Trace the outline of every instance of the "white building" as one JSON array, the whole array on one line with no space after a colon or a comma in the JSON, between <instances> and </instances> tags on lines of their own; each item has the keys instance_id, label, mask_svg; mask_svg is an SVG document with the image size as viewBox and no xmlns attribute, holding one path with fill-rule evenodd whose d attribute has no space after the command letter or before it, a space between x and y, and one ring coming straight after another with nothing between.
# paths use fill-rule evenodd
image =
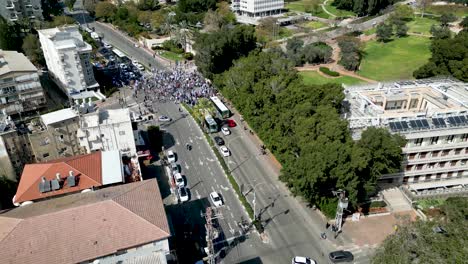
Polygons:
<instances>
[{"instance_id":1,"label":"white building","mask_svg":"<svg viewBox=\"0 0 468 264\"><path fill-rule=\"evenodd\" d=\"M426 80L404 81L388 84L377 84L362 86L352 86L345 89L346 98L344 104L346 111L345 118L349 121L351 130L355 139L360 138L361 131L370 126L386 127L393 133L399 133L407 139L407 143L403 150L404 157L400 173L384 175L378 182L382 184L393 184L400 185L410 199L418 199L426 197L462 193L468 193L468 84L448 79L444 80Z\"/></svg>"},{"instance_id":2,"label":"white building","mask_svg":"<svg viewBox=\"0 0 468 264\"><path fill-rule=\"evenodd\" d=\"M281 13L284 7L284 0L233 0L231 3L231 10L236 13L242 16L253 17L262 17L274 15Z\"/></svg>"},{"instance_id":3,"label":"white building","mask_svg":"<svg viewBox=\"0 0 468 264\"><path fill-rule=\"evenodd\" d=\"M0 50L0 110L9 115L17 115L26 112L34 112L46 106L46 101L43 89L41 85L36 67L28 60L24 54L13 51L6 51Z\"/></svg>"},{"instance_id":4,"label":"white building","mask_svg":"<svg viewBox=\"0 0 468 264\"><path fill-rule=\"evenodd\" d=\"M90 62L90 56L92 48L88 43L84 42L82 36L79 31L77 26L66 26L63 27L39 30L39 37L49 71L52 78L61 89L69 96L78 93L90 90L96 90L99 86L94 77L92 66Z\"/></svg>"},{"instance_id":5,"label":"white building","mask_svg":"<svg viewBox=\"0 0 468 264\"><path fill-rule=\"evenodd\" d=\"M119 150L124 156L131 157L136 155L136 148L130 116L129 108L123 109L114 109L104 110L100 109L96 112L84 115L80 119L80 128L77 135L79 139L80 146L85 147L88 152L95 150Z\"/></svg>"}]
</instances>

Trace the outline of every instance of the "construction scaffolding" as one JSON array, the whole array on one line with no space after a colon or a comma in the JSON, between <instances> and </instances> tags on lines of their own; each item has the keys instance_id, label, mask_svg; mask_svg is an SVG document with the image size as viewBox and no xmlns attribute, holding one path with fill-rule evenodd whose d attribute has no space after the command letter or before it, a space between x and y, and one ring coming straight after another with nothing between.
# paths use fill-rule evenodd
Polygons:
<instances>
[{"instance_id":1,"label":"construction scaffolding","mask_svg":"<svg viewBox=\"0 0 468 264\"><path fill-rule=\"evenodd\" d=\"M221 213L217 212L215 208L210 207L206 207L206 213L201 215L205 217L206 222L205 226L206 232L206 240L207 246L205 249L206 255L207 253L206 261L210 264L215 264L217 255L215 252L213 240L214 240L219 237L219 232L218 228L214 226L213 220L216 219L222 219L223 217Z\"/></svg>"}]
</instances>

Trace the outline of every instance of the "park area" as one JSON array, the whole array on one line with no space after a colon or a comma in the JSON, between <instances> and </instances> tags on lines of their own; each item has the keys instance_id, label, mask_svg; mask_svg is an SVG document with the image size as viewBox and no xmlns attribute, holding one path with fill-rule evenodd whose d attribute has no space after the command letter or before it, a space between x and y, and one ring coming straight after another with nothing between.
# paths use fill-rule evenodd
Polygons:
<instances>
[{"instance_id":1,"label":"park area","mask_svg":"<svg viewBox=\"0 0 468 264\"><path fill-rule=\"evenodd\" d=\"M360 65L360 69L357 73L362 76L379 81L386 81L404 79L412 79L413 70L414 71L427 62L431 55L429 50L430 42L430 38L424 37L408 36L410 37L397 38L389 42L385 43L375 41L375 40L367 42L364 51L364 56Z\"/></svg>"},{"instance_id":2,"label":"park area","mask_svg":"<svg viewBox=\"0 0 468 264\"><path fill-rule=\"evenodd\" d=\"M303 82L307 85L321 85L327 83L332 83L350 85L365 83L364 81L351 77L347 76L331 77L327 77L323 76L316 71L303 71L298 73L303 77Z\"/></svg>"},{"instance_id":3,"label":"park area","mask_svg":"<svg viewBox=\"0 0 468 264\"><path fill-rule=\"evenodd\" d=\"M286 3L286 8L291 11L307 12L310 13L315 16L323 18L334 18L325 12L321 6L317 8L316 12L311 12L308 7L312 5L312 1L306 0L302 0L298 1L295 1ZM335 6L332 6L333 1L324 1L320 0L320 4L324 4L325 9L332 14L337 17L346 17L355 16L355 13L349 11L337 9Z\"/></svg>"},{"instance_id":4,"label":"park area","mask_svg":"<svg viewBox=\"0 0 468 264\"><path fill-rule=\"evenodd\" d=\"M407 23L409 33L413 33L427 35L431 35L430 30L432 25L437 25L440 23L434 19L426 17L422 17L418 16L413 18L413 20Z\"/></svg>"}]
</instances>

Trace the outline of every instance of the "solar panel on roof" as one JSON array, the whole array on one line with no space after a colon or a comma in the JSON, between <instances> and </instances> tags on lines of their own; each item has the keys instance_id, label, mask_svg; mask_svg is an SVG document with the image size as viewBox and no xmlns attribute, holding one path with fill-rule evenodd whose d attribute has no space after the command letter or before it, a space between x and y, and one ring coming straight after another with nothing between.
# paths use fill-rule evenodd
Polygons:
<instances>
[{"instance_id":1,"label":"solar panel on roof","mask_svg":"<svg viewBox=\"0 0 468 264\"><path fill-rule=\"evenodd\" d=\"M398 130L401 130L402 128L401 123L399 122L395 122L395 124Z\"/></svg>"},{"instance_id":2,"label":"solar panel on roof","mask_svg":"<svg viewBox=\"0 0 468 264\"><path fill-rule=\"evenodd\" d=\"M452 124L452 126L456 125L456 122L454 118L450 116L449 118L448 116L448 120L451 126Z\"/></svg>"},{"instance_id":3,"label":"solar panel on roof","mask_svg":"<svg viewBox=\"0 0 468 264\"><path fill-rule=\"evenodd\" d=\"M459 116L459 117L462 122L462 124L466 124L468 120L467 120L466 116Z\"/></svg>"},{"instance_id":4,"label":"solar panel on roof","mask_svg":"<svg viewBox=\"0 0 468 264\"><path fill-rule=\"evenodd\" d=\"M52 190L51 189L50 181L45 180L47 181L44 182L44 192L48 192Z\"/></svg>"},{"instance_id":5,"label":"solar panel on roof","mask_svg":"<svg viewBox=\"0 0 468 264\"><path fill-rule=\"evenodd\" d=\"M75 176L69 176L68 175L67 180L68 187L72 187L76 185L76 183Z\"/></svg>"},{"instance_id":6,"label":"solar panel on roof","mask_svg":"<svg viewBox=\"0 0 468 264\"><path fill-rule=\"evenodd\" d=\"M462 122L460 118L458 117L460 116L455 116L453 117L457 125L461 124Z\"/></svg>"},{"instance_id":7,"label":"solar panel on roof","mask_svg":"<svg viewBox=\"0 0 468 264\"><path fill-rule=\"evenodd\" d=\"M418 128L417 124L415 120L410 120L410 124L412 128Z\"/></svg>"},{"instance_id":8,"label":"solar panel on roof","mask_svg":"<svg viewBox=\"0 0 468 264\"><path fill-rule=\"evenodd\" d=\"M394 131L396 131L397 130L394 122L389 122L390 129Z\"/></svg>"},{"instance_id":9,"label":"solar panel on roof","mask_svg":"<svg viewBox=\"0 0 468 264\"><path fill-rule=\"evenodd\" d=\"M421 120L415 120L418 128L422 128L423 126Z\"/></svg>"},{"instance_id":10,"label":"solar panel on roof","mask_svg":"<svg viewBox=\"0 0 468 264\"><path fill-rule=\"evenodd\" d=\"M427 120L426 119L422 119L424 120L421 120L423 128L424 127L425 128L429 128L429 124Z\"/></svg>"},{"instance_id":11,"label":"solar panel on roof","mask_svg":"<svg viewBox=\"0 0 468 264\"><path fill-rule=\"evenodd\" d=\"M401 122L401 124L404 130L408 129L409 127L406 121L402 121L404 122Z\"/></svg>"},{"instance_id":12,"label":"solar panel on roof","mask_svg":"<svg viewBox=\"0 0 468 264\"><path fill-rule=\"evenodd\" d=\"M52 181L51 179L51 184L52 186L51 185L52 190L56 190L60 189L60 185L57 179L53 179Z\"/></svg>"},{"instance_id":13,"label":"solar panel on roof","mask_svg":"<svg viewBox=\"0 0 468 264\"><path fill-rule=\"evenodd\" d=\"M438 118L432 118L432 122L434 126L439 127L440 127L440 123Z\"/></svg>"}]
</instances>

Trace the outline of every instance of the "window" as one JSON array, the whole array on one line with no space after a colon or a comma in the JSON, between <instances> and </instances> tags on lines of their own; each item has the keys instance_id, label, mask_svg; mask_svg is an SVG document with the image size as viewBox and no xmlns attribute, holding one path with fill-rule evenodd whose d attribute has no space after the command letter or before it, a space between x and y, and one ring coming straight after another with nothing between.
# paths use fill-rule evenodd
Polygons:
<instances>
[{"instance_id":1,"label":"window","mask_svg":"<svg viewBox=\"0 0 468 264\"><path fill-rule=\"evenodd\" d=\"M417 170L422 170L423 166L424 165L421 164L417 165Z\"/></svg>"},{"instance_id":2,"label":"window","mask_svg":"<svg viewBox=\"0 0 468 264\"><path fill-rule=\"evenodd\" d=\"M45 158L49 157L49 153L44 153L43 156L43 158Z\"/></svg>"},{"instance_id":3,"label":"window","mask_svg":"<svg viewBox=\"0 0 468 264\"><path fill-rule=\"evenodd\" d=\"M463 172L465 171L458 171L457 174L458 179L459 178L463 176Z\"/></svg>"},{"instance_id":4,"label":"window","mask_svg":"<svg viewBox=\"0 0 468 264\"><path fill-rule=\"evenodd\" d=\"M411 171L413 167L412 165L407 165L405 169L407 171Z\"/></svg>"},{"instance_id":5,"label":"window","mask_svg":"<svg viewBox=\"0 0 468 264\"><path fill-rule=\"evenodd\" d=\"M423 141L423 138L417 138L419 139L415 139L415 145L417 146L421 146Z\"/></svg>"},{"instance_id":6,"label":"window","mask_svg":"<svg viewBox=\"0 0 468 264\"><path fill-rule=\"evenodd\" d=\"M454 135L451 135L447 136L447 141L448 143L452 143L454 139L455 136Z\"/></svg>"},{"instance_id":7,"label":"window","mask_svg":"<svg viewBox=\"0 0 468 264\"><path fill-rule=\"evenodd\" d=\"M453 176L453 172L448 172L447 174L447 178L451 178Z\"/></svg>"},{"instance_id":8,"label":"window","mask_svg":"<svg viewBox=\"0 0 468 264\"><path fill-rule=\"evenodd\" d=\"M64 136L62 135L59 136L59 141L63 142L64 140Z\"/></svg>"},{"instance_id":9,"label":"window","mask_svg":"<svg viewBox=\"0 0 468 264\"><path fill-rule=\"evenodd\" d=\"M439 139L439 138L437 135L436 137L432 137L431 140L431 145L437 144Z\"/></svg>"},{"instance_id":10,"label":"window","mask_svg":"<svg viewBox=\"0 0 468 264\"><path fill-rule=\"evenodd\" d=\"M443 152L442 150L442 155L440 156L447 156L449 154L450 150L444 150Z\"/></svg>"},{"instance_id":11,"label":"window","mask_svg":"<svg viewBox=\"0 0 468 264\"><path fill-rule=\"evenodd\" d=\"M425 176L425 181L430 181L432 176L433 175L429 174Z\"/></svg>"},{"instance_id":12,"label":"window","mask_svg":"<svg viewBox=\"0 0 468 264\"><path fill-rule=\"evenodd\" d=\"M413 182L418 183L416 182L420 182L419 181L420 176L416 176L413 178Z\"/></svg>"},{"instance_id":13,"label":"window","mask_svg":"<svg viewBox=\"0 0 468 264\"><path fill-rule=\"evenodd\" d=\"M101 134L101 137L104 137L104 134Z\"/></svg>"},{"instance_id":14,"label":"window","mask_svg":"<svg viewBox=\"0 0 468 264\"><path fill-rule=\"evenodd\" d=\"M456 166L457 162L458 161L452 161L450 162L450 166L453 166L451 167Z\"/></svg>"},{"instance_id":15,"label":"window","mask_svg":"<svg viewBox=\"0 0 468 264\"><path fill-rule=\"evenodd\" d=\"M431 157L438 157L439 153L439 151L434 151L431 153Z\"/></svg>"},{"instance_id":16,"label":"window","mask_svg":"<svg viewBox=\"0 0 468 264\"><path fill-rule=\"evenodd\" d=\"M463 148L458 148L460 149L455 149L455 155L457 155L461 153L462 149Z\"/></svg>"},{"instance_id":17,"label":"window","mask_svg":"<svg viewBox=\"0 0 468 264\"><path fill-rule=\"evenodd\" d=\"M431 169L435 167L435 163L429 163L428 165L428 169L429 168Z\"/></svg>"},{"instance_id":18,"label":"window","mask_svg":"<svg viewBox=\"0 0 468 264\"><path fill-rule=\"evenodd\" d=\"M461 136L461 140L464 141L468 141L468 134L464 134Z\"/></svg>"},{"instance_id":19,"label":"window","mask_svg":"<svg viewBox=\"0 0 468 264\"><path fill-rule=\"evenodd\" d=\"M403 183L407 183L409 179L409 177L404 177L403 179Z\"/></svg>"},{"instance_id":20,"label":"window","mask_svg":"<svg viewBox=\"0 0 468 264\"><path fill-rule=\"evenodd\" d=\"M467 160L462 160L461 163L461 165L466 165Z\"/></svg>"},{"instance_id":21,"label":"window","mask_svg":"<svg viewBox=\"0 0 468 264\"><path fill-rule=\"evenodd\" d=\"M124 134L125 136L125 131L119 131L119 135L123 136Z\"/></svg>"},{"instance_id":22,"label":"window","mask_svg":"<svg viewBox=\"0 0 468 264\"><path fill-rule=\"evenodd\" d=\"M427 152L421 152L419 156L420 159L422 159L426 158Z\"/></svg>"},{"instance_id":23,"label":"window","mask_svg":"<svg viewBox=\"0 0 468 264\"><path fill-rule=\"evenodd\" d=\"M445 167L446 162L440 162L439 165L440 169L441 168Z\"/></svg>"},{"instance_id":24,"label":"window","mask_svg":"<svg viewBox=\"0 0 468 264\"><path fill-rule=\"evenodd\" d=\"M415 153L411 153L411 155L410 153L408 157L409 159L410 160L414 159L416 154Z\"/></svg>"},{"instance_id":25,"label":"window","mask_svg":"<svg viewBox=\"0 0 468 264\"><path fill-rule=\"evenodd\" d=\"M437 173L436 176L436 181L441 180L442 176L442 173Z\"/></svg>"}]
</instances>

